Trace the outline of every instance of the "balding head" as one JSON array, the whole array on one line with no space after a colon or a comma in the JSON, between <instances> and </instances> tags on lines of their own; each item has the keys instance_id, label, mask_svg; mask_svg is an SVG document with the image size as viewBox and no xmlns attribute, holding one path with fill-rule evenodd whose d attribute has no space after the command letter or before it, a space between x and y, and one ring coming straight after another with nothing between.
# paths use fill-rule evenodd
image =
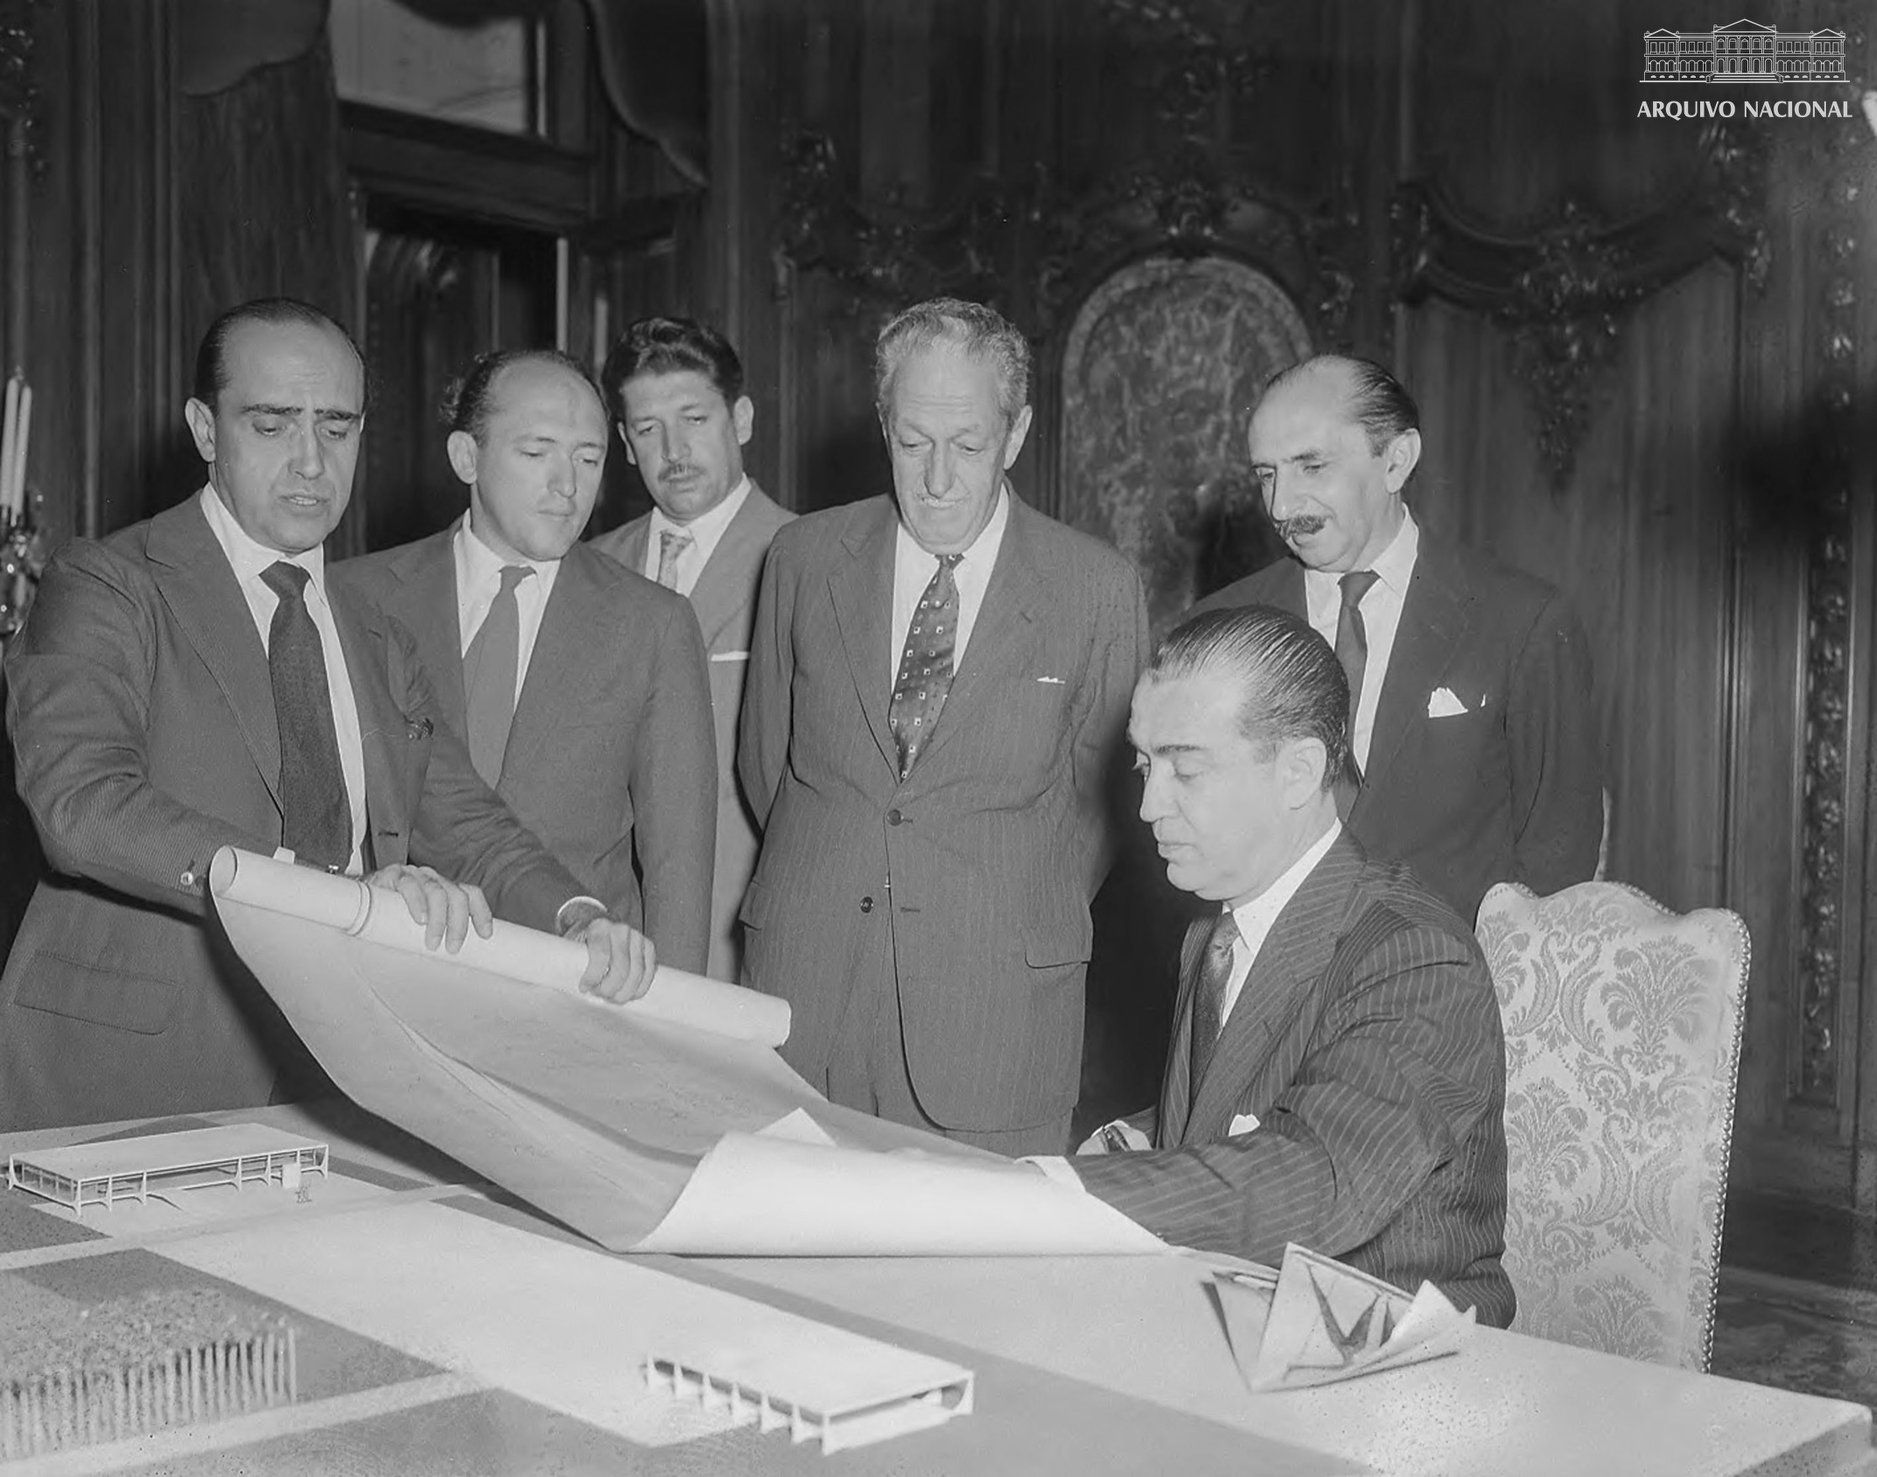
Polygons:
<instances>
[{"instance_id":1,"label":"balding head","mask_svg":"<svg viewBox=\"0 0 1877 1477\"><path fill-rule=\"evenodd\" d=\"M1249 437L1252 464L1270 514L1282 537L1306 567L1338 574L1370 568L1401 530L1404 514L1401 494L1421 454L1418 412L1407 392L1387 371L1367 360L1326 354L1289 367L1271 379L1253 417Z\"/></svg>"}]
</instances>

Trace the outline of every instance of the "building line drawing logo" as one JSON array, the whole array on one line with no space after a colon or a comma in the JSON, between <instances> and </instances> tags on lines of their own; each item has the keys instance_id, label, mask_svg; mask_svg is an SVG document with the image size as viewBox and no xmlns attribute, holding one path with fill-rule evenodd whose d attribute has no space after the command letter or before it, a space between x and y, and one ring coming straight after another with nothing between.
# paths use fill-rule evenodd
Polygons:
<instances>
[{"instance_id":1,"label":"building line drawing logo","mask_svg":"<svg viewBox=\"0 0 1877 1477\"><path fill-rule=\"evenodd\" d=\"M1726 84L1847 83L1844 32L1829 28L1810 32L1785 32L1746 18L1701 33L1658 29L1645 33L1645 83Z\"/></svg>"}]
</instances>

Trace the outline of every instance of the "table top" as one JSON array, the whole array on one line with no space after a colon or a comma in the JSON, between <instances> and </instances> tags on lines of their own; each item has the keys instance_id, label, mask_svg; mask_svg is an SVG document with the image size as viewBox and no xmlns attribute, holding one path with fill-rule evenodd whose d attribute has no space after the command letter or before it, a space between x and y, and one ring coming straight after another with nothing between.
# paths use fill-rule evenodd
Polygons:
<instances>
[{"instance_id":1,"label":"table top","mask_svg":"<svg viewBox=\"0 0 1877 1477\"><path fill-rule=\"evenodd\" d=\"M310 1203L254 1198L194 1221L136 1207L69 1218L12 1191L0 1198L0 1270L79 1300L209 1282L291 1315L300 1329L300 1401L108 1448L83 1448L69 1469L240 1473L776 1472L847 1469L857 1473L1142 1472L1489 1474L1877 1474L1866 1407L1634 1362L1485 1328L1456 1356L1315 1389L1252 1396L1242 1384L1208 1294L1209 1265L1188 1257L925 1259L692 1259L612 1256L477 1180L445 1158L348 1105L335 1104L0 1137L0 1151L255 1119L330 1142L334 1181L312 1187ZM829 1457L780 1433L715 1427L683 1406L650 1407L636 1374L656 1337L648 1310L675 1277L684 1296L735 1309L731 1295L963 1365L977 1374L974 1412L939 1426Z\"/></svg>"}]
</instances>

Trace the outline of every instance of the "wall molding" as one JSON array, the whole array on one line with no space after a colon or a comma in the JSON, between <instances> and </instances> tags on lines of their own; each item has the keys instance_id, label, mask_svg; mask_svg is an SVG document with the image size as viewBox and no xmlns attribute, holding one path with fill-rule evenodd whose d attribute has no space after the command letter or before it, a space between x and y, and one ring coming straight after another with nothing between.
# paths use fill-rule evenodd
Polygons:
<instances>
[{"instance_id":1,"label":"wall molding","mask_svg":"<svg viewBox=\"0 0 1877 1477\"><path fill-rule=\"evenodd\" d=\"M1700 163L1689 185L1661 207L1626 219L1608 219L1573 197L1564 200L1550 223L1524 236L1503 234L1467 217L1433 180L1411 180L1399 185L1391 207L1397 293L1410 306L1435 296L1490 317L1514 339L1514 368L1535 414L1541 458L1557 489L1569 483L1590 417L1592 388L1598 371L1611 364L1629 317L1638 304L1715 257L1734 263L1755 292L1764 286L1770 265L1770 243L1764 220L1766 149L1762 136L1716 123L1705 130Z\"/></svg>"}]
</instances>

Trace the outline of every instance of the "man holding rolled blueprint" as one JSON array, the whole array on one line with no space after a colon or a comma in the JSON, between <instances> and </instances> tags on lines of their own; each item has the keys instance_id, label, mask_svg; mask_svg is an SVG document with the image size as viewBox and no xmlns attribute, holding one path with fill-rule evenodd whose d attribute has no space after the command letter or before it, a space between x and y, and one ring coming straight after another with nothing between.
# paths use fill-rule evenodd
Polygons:
<instances>
[{"instance_id":1,"label":"man holding rolled blueprint","mask_svg":"<svg viewBox=\"0 0 1877 1477\"><path fill-rule=\"evenodd\" d=\"M1503 1037L1493 982L1471 930L1402 866L1372 863L1337 819L1334 788L1348 761L1348 680L1330 645L1298 616L1254 605L1196 616L1166 637L1134 692L1129 730L1143 784L1141 806L1173 884L1219 906L1189 929L1181 959L1181 990L1159 1106L1096 1131L1073 1160L1038 1160L1045 1173L1080 1185L1168 1241L1277 1264L1292 1241L1407 1288L1432 1280L1458 1307L1476 1306L1481 1321L1504 1327L1513 1316L1513 1290L1501 1266L1506 1189Z\"/></svg>"},{"instance_id":2,"label":"man holding rolled blueprint","mask_svg":"<svg viewBox=\"0 0 1877 1477\"><path fill-rule=\"evenodd\" d=\"M480 775L609 911L645 930L665 963L696 972L706 968L717 808L711 696L703 640L689 602L579 542L597 496L610 433L599 387L578 363L552 350L510 349L487 353L473 363L448 404L450 465L469 490L467 513L445 532L337 566L332 581L412 633L447 726L464 740Z\"/></svg>"},{"instance_id":3,"label":"man holding rolled blueprint","mask_svg":"<svg viewBox=\"0 0 1877 1477\"><path fill-rule=\"evenodd\" d=\"M458 948L470 927L489 933L492 914L582 939L589 955L583 986L614 1001L641 995L656 963L650 941L592 900L478 777L463 746L442 727L408 633L327 593L322 546L349 500L365 409L363 361L344 331L320 311L289 299L260 299L224 313L203 338L186 418L209 477L200 495L100 542L74 540L50 561L31 619L8 653L8 714L19 783L54 874L37 888L0 981L0 1130L259 1105L317 1091L324 1079L208 915L209 860L225 844L281 855L322 871L355 875L400 894L432 947Z\"/></svg>"}]
</instances>

